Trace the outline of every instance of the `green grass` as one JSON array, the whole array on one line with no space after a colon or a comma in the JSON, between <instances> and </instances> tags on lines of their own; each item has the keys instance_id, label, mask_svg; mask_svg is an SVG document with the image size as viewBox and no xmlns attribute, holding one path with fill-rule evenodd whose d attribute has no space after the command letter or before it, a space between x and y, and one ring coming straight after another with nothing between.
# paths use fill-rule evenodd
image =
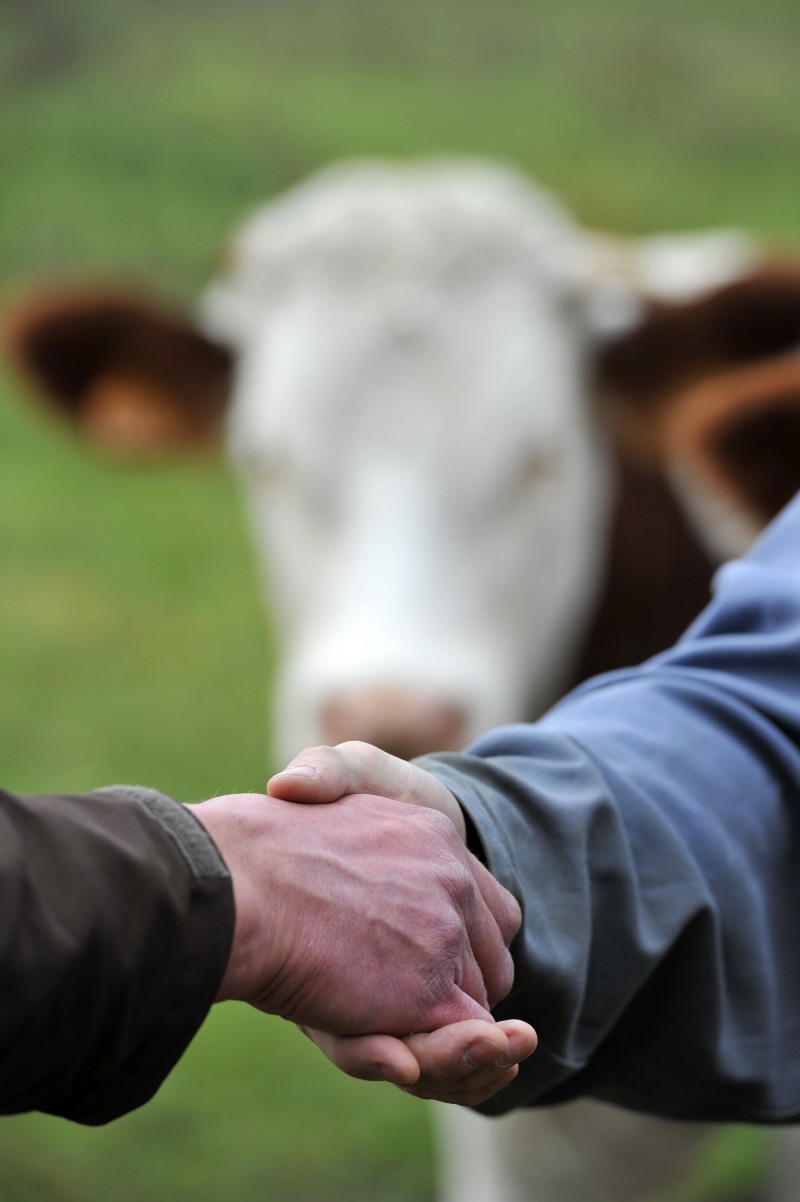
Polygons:
<instances>
[{"instance_id":1,"label":"green grass","mask_svg":"<svg viewBox=\"0 0 800 1202\"><path fill-rule=\"evenodd\" d=\"M797 68L800 9L793 0L572 0L554 5L508 0L195 0L8 0L0 9L0 288L9 297L31 280L60 275L128 275L187 302L210 272L231 225L249 208L319 165L345 155L405 156L452 151L509 159L561 194L584 221L625 232L740 224L781 241L800 240ZM186 799L260 786L268 770L267 696L274 659L233 479L218 461L126 469L91 457L31 406L17 382L0 379L0 731L4 784L21 790L82 789L117 780L149 782ZM153 1104L105 1130L87 1131L36 1115L0 1123L0 1196L6 1202L140 1202L141 1198L244 1202L430 1202L433 1173L425 1107L387 1089L351 1083L330 1070L294 1030L231 1005L216 1012ZM759 1168L762 1140L728 1133L682 1193L683 1202L739 1196Z\"/></svg>"},{"instance_id":2,"label":"green grass","mask_svg":"<svg viewBox=\"0 0 800 1202\"><path fill-rule=\"evenodd\" d=\"M378 1199L394 1202L429 1196L431 1177L424 1109L401 1093L353 1082L319 1061L318 1054L297 1031L234 1004L219 1008L153 1104L102 1129L82 1129L42 1115L2 1120L2 1197L8 1201L50 1199L60 1202L131 1202L147 1198L177 1202L215 1202L224 1198L244 1202L332 1202L339 1199Z\"/></svg>"}]
</instances>

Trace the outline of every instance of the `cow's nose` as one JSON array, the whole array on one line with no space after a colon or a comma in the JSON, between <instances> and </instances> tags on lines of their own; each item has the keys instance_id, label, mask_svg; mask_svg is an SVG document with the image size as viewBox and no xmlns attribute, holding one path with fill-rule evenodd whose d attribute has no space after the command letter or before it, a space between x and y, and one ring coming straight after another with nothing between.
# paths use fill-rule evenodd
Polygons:
<instances>
[{"instance_id":1,"label":"cow's nose","mask_svg":"<svg viewBox=\"0 0 800 1202\"><path fill-rule=\"evenodd\" d=\"M385 687L373 687L341 694L328 701L324 707L322 717L324 740L331 745L352 739L369 742L394 755L408 759L434 751L459 750L467 740L467 717L465 711L455 703L418 694L411 690Z\"/></svg>"}]
</instances>

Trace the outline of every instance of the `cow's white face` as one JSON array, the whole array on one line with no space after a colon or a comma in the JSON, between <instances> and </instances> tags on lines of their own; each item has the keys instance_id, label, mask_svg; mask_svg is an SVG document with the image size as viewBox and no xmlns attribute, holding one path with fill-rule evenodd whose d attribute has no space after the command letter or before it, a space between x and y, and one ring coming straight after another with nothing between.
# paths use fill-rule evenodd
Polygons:
<instances>
[{"instance_id":1,"label":"cow's white face","mask_svg":"<svg viewBox=\"0 0 800 1202\"><path fill-rule=\"evenodd\" d=\"M519 718L554 697L593 599L607 513L604 459L588 420L584 384L584 334L570 285L518 241L518 252L470 261L469 246L435 269L402 252L352 276L311 261L263 291L258 287L258 236L238 249L242 267L223 299L237 313L238 370L230 416L230 450L242 473L278 630L282 662L277 700L278 752L283 758L314 742L364 738L404 755L460 745L492 724Z\"/></svg>"}]
</instances>

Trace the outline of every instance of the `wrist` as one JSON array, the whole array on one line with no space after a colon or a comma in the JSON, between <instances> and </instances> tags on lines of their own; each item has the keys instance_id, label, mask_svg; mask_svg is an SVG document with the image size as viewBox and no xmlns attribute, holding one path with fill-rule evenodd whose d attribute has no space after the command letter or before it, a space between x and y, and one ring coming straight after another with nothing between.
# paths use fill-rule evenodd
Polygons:
<instances>
[{"instance_id":1,"label":"wrist","mask_svg":"<svg viewBox=\"0 0 800 1202\"><path fill-rule=\"evenodd\" d=\"M247 839L247 815L220 803L220 798L193 805L192 811L213 840L230 874L233 890L235 917L232 940L226 969L214 1000L218 1002L229 1000L246 1000L252 991L257 934L262 918L243 858L240 853L242 841Z\"/></svg>"}]
</instances>

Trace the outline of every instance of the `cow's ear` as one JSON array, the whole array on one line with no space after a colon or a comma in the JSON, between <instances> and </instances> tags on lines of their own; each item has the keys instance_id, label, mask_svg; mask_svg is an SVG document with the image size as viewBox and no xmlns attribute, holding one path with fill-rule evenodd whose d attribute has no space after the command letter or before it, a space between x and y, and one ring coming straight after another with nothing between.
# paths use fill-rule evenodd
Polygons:
<instances>
[{"instance_id":1,"label":"cow's ear","mask_svg":"<svg viewBox=\"0 0 800 1202\"><path fill-rule=\"evenodd\" d=\"M723 504L749 518L757 529L773 518L800 488L800 356L787 356L720 374L693 387L674 400L661 428L661 443L664 455L702 485L708 494L717 496Z\"/></svg>"},{"instance_id":2,"label":"cow's ear","mask_svg":"<svg viewBox=\"0 0 800 1202\"><path fill-rule=\"evenodd\" d=\"M4 320L4 346L13 363L51 407L66 417L83 436L110 452L128 456L166 453L208 444L218 439L231 385L232 355L228 348L208 338L182 318L151 303L125 294L72 289L41 294L17 306Z\"/></svg>"},{"instance_id":3,"label":"cow's ear","mask_svg":"<svg viewBox=\"0 0 800 1202\"><path fill-rule=\"evenodd\" d=\"M783 262L761 267L740 279L680 303L655 302L645 303L635 324L600 347L596 359L597 387L624 423L646 427L652 419L662 420L663 408L686 389L725 370L751 365L800 347L800 262Z\"/></svg>"}]
</instances>

